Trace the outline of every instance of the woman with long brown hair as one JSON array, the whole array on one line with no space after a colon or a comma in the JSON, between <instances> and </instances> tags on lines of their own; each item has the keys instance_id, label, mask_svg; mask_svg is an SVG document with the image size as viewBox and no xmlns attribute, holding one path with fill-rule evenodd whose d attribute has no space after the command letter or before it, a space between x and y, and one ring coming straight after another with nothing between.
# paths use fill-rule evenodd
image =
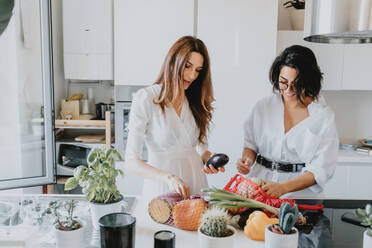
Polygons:
<instances>
[{"instance_id":1,"label":"woman with long brown hair","mask_svg":"<svg viewBox=\"0 0 372 248\"><path fill-rule=\"evenodd\" d=\"M164 61L158 78L152 86L141 89L133 97L129 121L129 131L125 155L126 165L129 171L144 178L143 195L153 197L163 193L175 191L188 198L190 194L199 193L201 188L207 187L206 174L212 174L224 170L223 166L216 170L213 166L209 167L204 165L212 153L207 150L207 135L212 117L212 104L214 100L211 80L209 55L206 47L202 41L190 36L183 36L170 49ZM148 150L148 162L140 160L144 143Z\"/></svg>"}]
</instances>

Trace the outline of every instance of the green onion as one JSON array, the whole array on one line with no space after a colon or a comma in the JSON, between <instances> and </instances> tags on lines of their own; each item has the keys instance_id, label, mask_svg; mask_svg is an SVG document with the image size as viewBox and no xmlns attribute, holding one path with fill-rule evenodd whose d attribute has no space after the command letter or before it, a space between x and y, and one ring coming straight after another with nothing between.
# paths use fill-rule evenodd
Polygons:
<instances>
[{"instance_id":1,"label":"green onion","mask_svg":"<svg viewBox=\"0 0 372 248\"><path fill-rule=\"evenodd\" d=\"M215 205L222 208L242 208L246 207L251 208L259 208L264 209L278 216L279 212L279 209L268 205L264 203L259 202L249 198L245 198L236 194L215 188L206 188L201 191L207 193L208 197L208 201L209 200L211 205Z\"/></svg>"}]
</instances>

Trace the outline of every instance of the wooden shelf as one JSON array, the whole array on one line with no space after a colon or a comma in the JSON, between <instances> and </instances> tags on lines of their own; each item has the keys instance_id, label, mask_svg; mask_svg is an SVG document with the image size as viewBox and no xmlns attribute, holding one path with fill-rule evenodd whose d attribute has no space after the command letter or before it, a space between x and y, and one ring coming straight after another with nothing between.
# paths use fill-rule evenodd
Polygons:
<instances>
[{"instance_id":1,"label":"wooden shelf","mask_svg":"<svg viewBox=\"0 0 372 248\"><path fill-rule=\"evenodd\" d=\"M55 122L55 127L57 128L74 129L104 129L105 131L105 142L107 147L111 147L111 131L114 127L114 126L111 122L111 113L110 111L106 111L105 116L105 120L76 120L56 119Z\"/></svg>"},{"instance_id":2,"label":"wooden shelf","mask_svg":"<svg viewBox=\"0 0 372 248\"><path fill-rule=\"evenodd\" d=\"M70 120L58 119L56 120L55 121L55 126L58 128L96 128L105 129L106 127L106 120Z\"/></svg>"}]
</instances>

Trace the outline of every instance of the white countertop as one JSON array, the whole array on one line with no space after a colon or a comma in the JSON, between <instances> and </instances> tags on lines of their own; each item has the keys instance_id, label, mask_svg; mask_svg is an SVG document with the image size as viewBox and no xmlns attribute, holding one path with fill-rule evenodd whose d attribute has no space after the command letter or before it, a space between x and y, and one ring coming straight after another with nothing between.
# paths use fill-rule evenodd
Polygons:
<instances>
[{"instance_id":1,"label":"white countertop","mask_svg":"<svg viewBox=\"0 0 372 248\"><path fill-rule=\"evenodd\" d=\"M358 152L350 150L339 150L338 154L337 163L366 163L366 165L372 165L372 156L370 155L358 153Z\"/></svg>"},{"instance_id":2,"label":"white countertop","mask_svg":"<svg viewBox=\"0 0 372 248\"><path fill-rule=\"evenodd\" d=\"M198 231L184 231L168 225L159 224L152 220L149 216L147 209L147 203L139 198L137 198L134 208L131 212L136 218L136 241L135 246L140 248L145 247L154 247L154 235L157 231L164 230L168 230L174 232L176 236L176 248L182 248L199 247L198 240ZM231 248L235 247L238 248L257 248L264 247L264 242L258 241L254 241L250 239L245 236L242 230L238 230L235 239L235 244Z\"/></svg>"}]
</instances>

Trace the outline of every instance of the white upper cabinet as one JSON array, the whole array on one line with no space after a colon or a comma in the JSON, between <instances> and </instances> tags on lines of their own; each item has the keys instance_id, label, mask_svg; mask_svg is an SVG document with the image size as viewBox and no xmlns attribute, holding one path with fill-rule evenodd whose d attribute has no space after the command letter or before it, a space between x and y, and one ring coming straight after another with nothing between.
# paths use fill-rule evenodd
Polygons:
<instances>
[{"instance_id":1,"label":"white upper cabinet","mask_svg":"<svg viewBox=\"0 0 372 248\"><path fill-rule=\"evenodd\" d=\"M344 52L344 59L343 82L343 89L350 90L372 90L372 44L359 44L357 45L345 45Z\"/></svg>"},{"instance_id":2,"label":"white upper cabinet","mask_svg":"<svg viewBox=\"0 0 372 248\"><path fill-rule=\"evenodd\" d=\"M113 80L113 4L112 0L63 0L63 35L64 63L65 77L68 79L94 80Z\"/></svg>"},{"instance_id":3,"label":"white upper cabinet","mask_svg":"<svg viewBox=\"0 0 372 248\"><path fill-rule=\"evenodd\" d=\"M277 17L277 1L267 0L254 1L240 0L198 0L198 16L197 35L207 46L209 53L211 65L211 74L215 100L215 109L213 117L213 126L208 141L210 150L214 152L223 152L235 160L241 156L243 144L243 123L255 103L261 98L272 93L268 75L270 67L276 53ZM220 175L208 177L209 184L222 187L236 172L232 161L230 169Z\"/></svg>"},{"instance_id":4,"label":"white upper cabinet","mask_svg":"<svg viewBox=\"0 0 372 248\"><path fill-rule=\"evenodd\" d=\"M323 73L323 81L322 90L338 90L342 89L342 78L344 45L331 44L312 43L303 40L303 33L298 31L278 31L277 50L278 54L286 48L292 45L300 45L305 46L311 49L314 53L317 59L318 64L320 68Z\"/></svg>"},{"instance_id":5,"label":"white upper cabinet","mask_svg":"<svg viewBox=\"0 0 372 248\"><path fill-rule=\"evenodd\" d=\"M148 85L153 83L156 79L160 71L162 63L171 45L181 36L194 34L194 10L195 8L193 0L114 0L114 24L115 72L115 84L120 85Z\"/></svg>"}]
</instances>

